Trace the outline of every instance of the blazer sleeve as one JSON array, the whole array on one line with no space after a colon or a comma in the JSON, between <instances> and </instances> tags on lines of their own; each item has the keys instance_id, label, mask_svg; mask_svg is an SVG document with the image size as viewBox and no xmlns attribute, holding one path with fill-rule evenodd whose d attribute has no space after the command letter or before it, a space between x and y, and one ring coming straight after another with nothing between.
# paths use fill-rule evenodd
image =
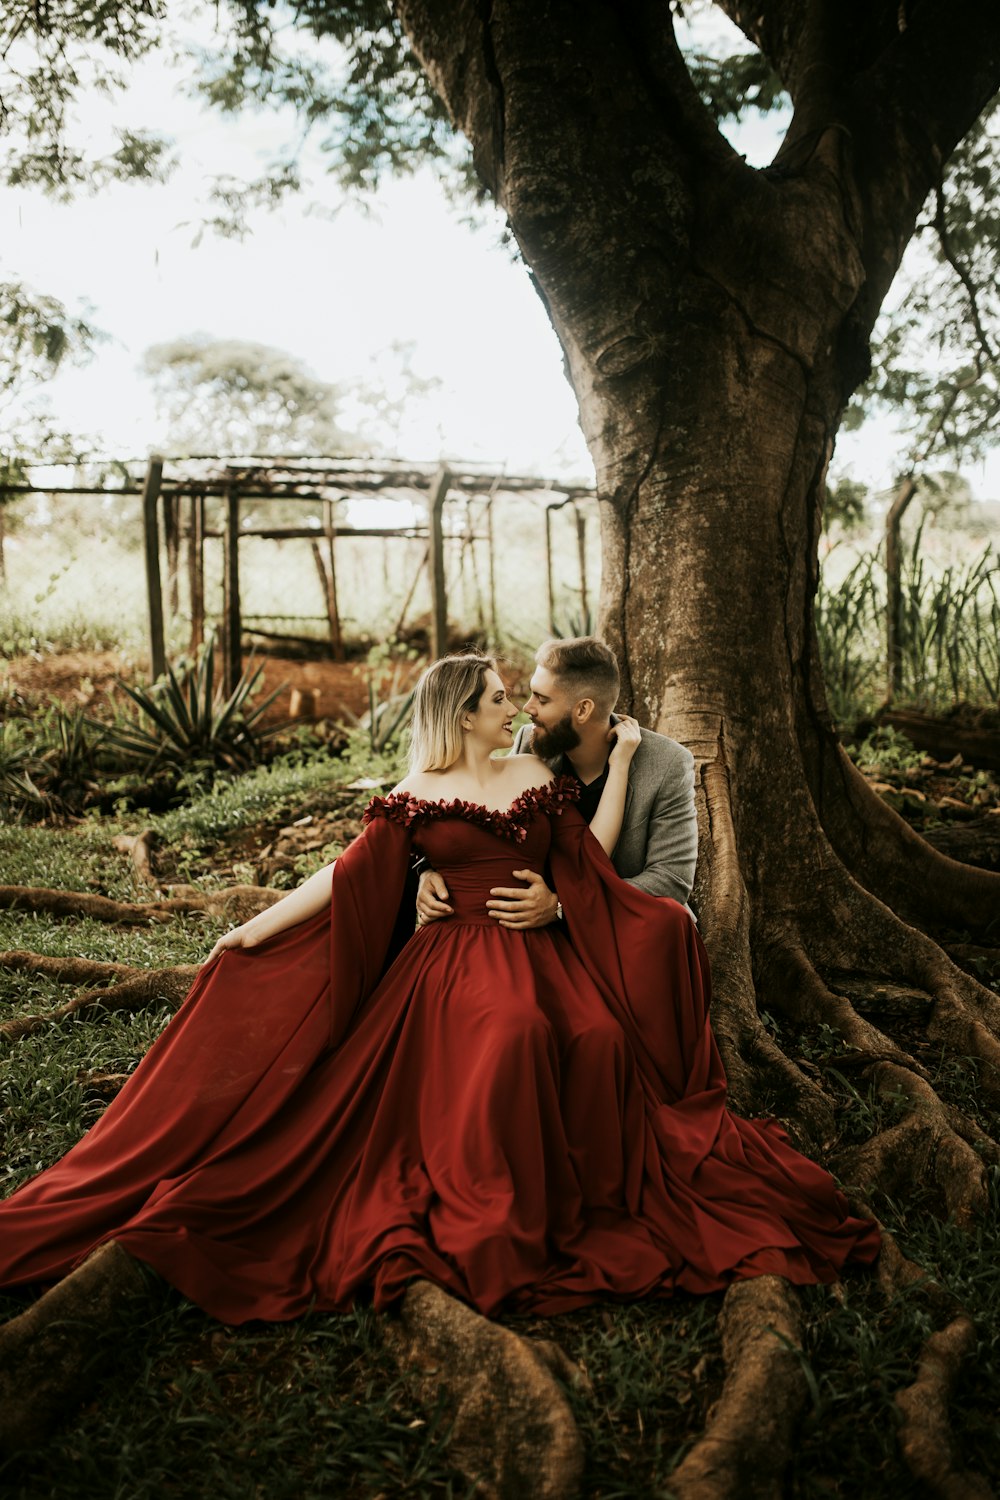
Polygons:
<instances>
[{"instance_id":1,"label":"blazer sleeve","mask_svg":"<svg viewBox=\"0 0 1000 1500\"><path fill-rule=\"evenodd\" d=\"M514 755L531 753L531 744L530 740L532 729L532 724L524 724L518 730L510 753Z\"/></svg>"},{"instance_id":2,"label":"blazer sleeve","mask_svg":"<svg viewBox=\"0 0 1000 1500\"><path fill-rule=\"evenodd\" d=\"M645 866L638 875L629 877L629 883L654 896L669 897L683 904L687 903L693 885L698 847L698 832L694 793L694 758L686 748L678 745L654 797L649 818Z\"/></svg>"}]
</instances>

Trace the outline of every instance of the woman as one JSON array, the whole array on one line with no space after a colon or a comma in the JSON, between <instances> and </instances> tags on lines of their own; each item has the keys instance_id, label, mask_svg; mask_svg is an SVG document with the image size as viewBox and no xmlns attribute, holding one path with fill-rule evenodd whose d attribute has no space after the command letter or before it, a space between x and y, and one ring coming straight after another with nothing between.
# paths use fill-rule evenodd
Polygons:
<instances>
[{"instance_id":1,"label":"woman","mask_svg":"<svg viewBox=\"0 0 1000 1500\"><path fill-rule=\"evenodd\" d=\"M0 1286L55 1281L108 1239L156 1271L214 1316L231 1323L347 1308L358 1295L389 1305L415 1280L432 1282L488 1316L502 1307L552 1313L609 1295L620 1298L718 1290L733 1279L772 1272L798 1283L834 1280L848 1260L871 1261L879 1247L875 1227L852 1217L827 1172L797 1153L776 1121L743 1122L725 1112L725 1079L708 1023L709 971L696 927L678 903L653 898L618 879L608 856L620 832L629 760L640 738L633 720L619 723L605 793L589 830L573 806L574 788L533 757L493 758L510 744L514 708L491 659L462 655L437 661L422 677L415 698L410 776L366 810L364 831L339 860L216 944L184 1005L96 1126L62 1159L0 1206ZM491 887L510 882L512 865L540 872L547 863L566 921L528 932L500 928L484 909ZM416 851L446 876L455 916L413 933L392 958L406 871Z\"/></svg>"}]
</instances>

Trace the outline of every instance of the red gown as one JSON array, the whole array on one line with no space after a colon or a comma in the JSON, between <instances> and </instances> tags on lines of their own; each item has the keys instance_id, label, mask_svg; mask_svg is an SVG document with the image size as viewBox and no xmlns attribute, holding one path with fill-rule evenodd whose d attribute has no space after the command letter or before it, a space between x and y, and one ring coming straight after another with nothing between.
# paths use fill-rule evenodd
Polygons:
<instances>
[{"instance_id":1,"label":"red gown","mask_svg":"<svg viewBox=\"0 0 1000 1500\"><path fill-rule=\"evenodd\" d=\"M734 1279L775 1272L796 1283L834 1280L848 1261L871 1262L879 1251L876 1227L851 1216L829 1173L796 1151L775 1120L742 1120L727 1113L725 1076L709 1025L709 969L697 928L683 908L624 883L572 804L575 785L564 779L520 796L507 812L393 796L372 799L364 831L335 863L331 908L251 951L230 950L199 975L183 1006L94 1128L60 1160L0 1205L0 1286L58 1280L98 1243L113 1237L212 1315L230 1323L346 1308L361 1294L384 1306L414 1277L427 1277L489 1315L503 1307L551 1314L595 1300L718 1290ZM490 887L510 884L515 867L543 871L547 859L566 922L526 932L501 929L483 909ZM412 849L423 852L447 880L455 916L418 930L386 968Z\"/></svg>"}]
</instances>

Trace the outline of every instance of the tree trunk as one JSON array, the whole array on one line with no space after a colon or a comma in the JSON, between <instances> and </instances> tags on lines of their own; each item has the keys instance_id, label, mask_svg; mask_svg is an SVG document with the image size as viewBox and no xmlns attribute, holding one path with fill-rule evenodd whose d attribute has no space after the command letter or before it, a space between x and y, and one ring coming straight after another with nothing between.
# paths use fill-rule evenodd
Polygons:
<instances>
[{"instance_id":1,"label":"tree trunk","mask_svg":"<svg viewBox=\"0 0 1000 1500\"><path fill-rule=\"evenodd\" d=\"M886 630L887 682L886 700L890 703L900 696L903 690L903 643L904 637L900 545L900 531L903 516L917 491L917 483L912 474L903 477L886 517L885 528L885 554L887 597Z\"/></svg>"}]
</instances>

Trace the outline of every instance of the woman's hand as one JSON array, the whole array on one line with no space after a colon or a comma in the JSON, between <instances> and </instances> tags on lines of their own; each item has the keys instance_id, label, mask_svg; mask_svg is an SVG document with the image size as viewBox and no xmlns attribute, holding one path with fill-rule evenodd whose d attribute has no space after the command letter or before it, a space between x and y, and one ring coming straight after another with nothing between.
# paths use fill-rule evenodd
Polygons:
<instances>
[{"instance_id":1,"label":"woman's hand","mask_svg":"<svg viewBox=\"0 0 1000 1500\"><path fill-rule=\"evenodd\" d=\"M257 941L249 929L251 924L246 923L229 930L220 937L211 951L200 967L206 967L224 952L233 949L247 949L255 946Z\"/></svg>"},{"instance_id":2,"label":"woman's hand","mask_svg":"<svg viewBox=\"0 0 1000 1500\"><path fill-rule=\"evenodd\" d=\"M609 729L609 738L614 741L609 758L609 764L622 764L627 766L641 744L641 733L637 720L629 716L623 716Z\"/></svg>"}]
</instances>

